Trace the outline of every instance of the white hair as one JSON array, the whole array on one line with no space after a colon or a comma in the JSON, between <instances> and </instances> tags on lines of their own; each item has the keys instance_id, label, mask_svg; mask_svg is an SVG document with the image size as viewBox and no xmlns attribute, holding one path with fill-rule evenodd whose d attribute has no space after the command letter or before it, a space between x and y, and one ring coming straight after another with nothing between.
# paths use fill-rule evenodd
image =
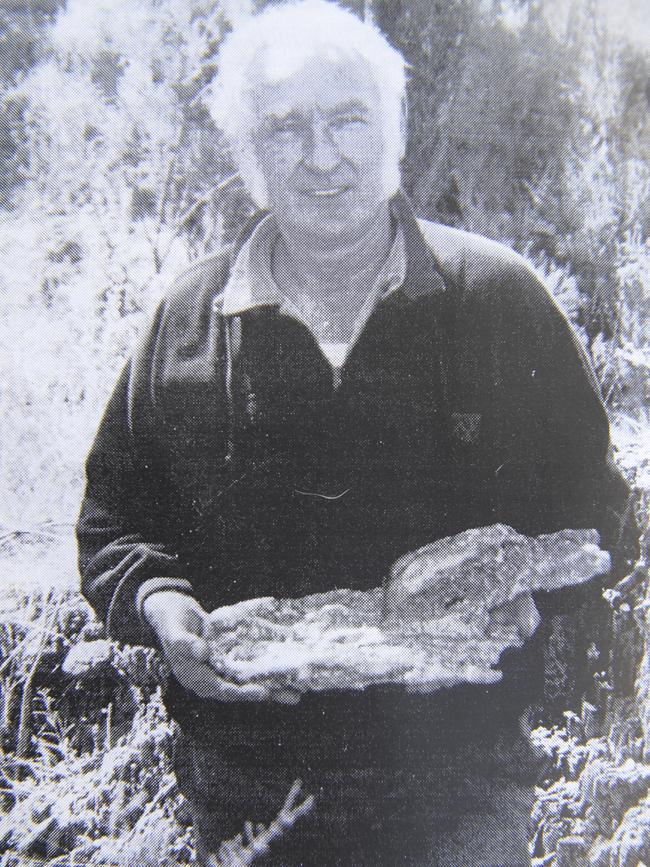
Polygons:
<instances>
[{"instance_id":1,"label":"white hair","mask_svg":"<svg viewBox=\"0 0 650 867\"><path fill-rule=\"evenodd\" d=\"M219 70L209 107L215 122L223 130L234 150L242 178L256 202L261 205L267 205L266 185L258 167L251 136L254 121L252 101L252 72L263 57L263 76L268 83L280 82L301 71L314 56L367 63L378 87L384 132L385 147L383 173L384 191L390 197L400 186L399 164L403 154L403 113L406 85L406 64L401 54L391 46L376 27L328 0L292 0L285 3L271 6L239 23L225 39L219 53Z\"/></svg>"}]
</instances>

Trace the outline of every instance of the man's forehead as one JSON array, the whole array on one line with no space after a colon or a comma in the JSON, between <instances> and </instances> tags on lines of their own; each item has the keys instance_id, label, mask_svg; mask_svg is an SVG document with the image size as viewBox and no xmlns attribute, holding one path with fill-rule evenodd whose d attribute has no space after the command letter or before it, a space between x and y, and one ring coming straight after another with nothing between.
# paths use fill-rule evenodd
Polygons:
<instances>
[{"instance_id":1,"label":"man's forehead","mask_svg":"<svg viewBox=\"0 0 650 867\"><path fill-rule=\"evenodd\" d=\"M310 58L295 72L278 80L270 79L263 62L254 69L251 82L255 112L259 117L269 116L283 117L295 112L309 112L316 110L326 113L349 110L370 111L379 103L379 91L371 69L366 62L343 58L334 60L326 57L316 56Z\"/></svg>"},{"instance_id":2,"label":"man's forehead","mask_svg":"<svg viewBox=\"0 0 650 867\"><path fill-rule=\"evenodd\" d=\"M297 115L311 114L313 112L328 116L346 113L352 113L364 115L368 113L372 107L367 101L359 99L352 99L339 102L330 102L325 99L318 99L308 105L292 100L283 101L278 99L264 103L259 106L261 118L268 117L282 119Z\"/></svg>"}]
</instances>

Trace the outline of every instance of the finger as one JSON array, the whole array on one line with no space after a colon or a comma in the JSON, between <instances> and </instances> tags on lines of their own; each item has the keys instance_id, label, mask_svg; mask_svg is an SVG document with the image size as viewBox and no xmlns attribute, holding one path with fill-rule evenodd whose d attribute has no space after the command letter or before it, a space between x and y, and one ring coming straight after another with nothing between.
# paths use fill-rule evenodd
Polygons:
<instances>
[{"instance_id":1,"label":"finger","mask_svg":"<svg viewBox=\"0 0 650 867\"><path fill-rule=\"evenodd\" d=\"M197 661L193 658L185 657L174 672L181 683L203 698L213 698L223 701L262 701L269 698L269 690L262 686L253 684L239 685L225 680L217 675L209 665Z\"/></svg>"},{"instance_id":2,"label":"finger","mask_svg":"<svg viewBox=\"0 0 650 867\"><path fill-rule=\"evenodd\" d=\"M489 628L491 632L516 628L521 638L526 639L531 637L541 622L541 618L530 593L524 593L500 605L489 612Z\"/></svg>"},{"instance_id":3,"label":"finger","mask_svg":"<svg viewBox=\"0 0 650 867\"><path fill-rule=\"evenodd\" d=\"M265 701L272 697L269 689L259 684L249 684L241 685L226 681L221 678L217 678L220 683L220 691L218 696L221 700L228 701Z\"/></svg>"},{"instance_id":4,"label":"finger","mask_svg":"<svg viewBox=\"0 0 650 867\"><path fill-rule=\"evenodd\" d=\"M222 690L222 681L209 666L199 663L194 658L188 659L187 657L179 667L174 670L175 675L185 688L204 698L218 697L218 695Z\"/></svg>"},{"instance_id":5,"label":"finger","mask_svg":"<svg viewBox=\"0 0 650 867\"><path fill-rule=\"evenodd\" d=\"M184 625L187 631L198 637L203 637L207 634L209 626L209 619L207 614L201 606L197 602L188 609Z\"/></svg>"},{"instance_id":6,"label":"finger","mask_svg":"<svg viewBox=\"0 0 650 867\"><path fill-rule=\"evenodd\" d=\"M532 597L530 594L524 594L516 599L517 609L517 623L521 633L524 638L530 638L541 623L541 617Z\"/></svg>"},{"instance_id":7,"label":"finger","mask_svg":"<svg viewBox=\"0 0 650 867\"><path fill-rule=\"evenodd\" d=\"M191 652L177 652L169 660L173 671L179 681L185 685L192 687L198 683L214 676L214 672L207 664L200 662Z\"/></svg>"},{"instance_id":8,"label":"finger","mask_svg":"<svg viewBox=\"0 0 650 867\"><path fill-rule=\"evenodd\" d=\"M204 639L196 636L190 643L190 652L197 662L206 663L209 658L209 643Z\"/></svg>"},{"instance_id":9,"label":"finger","mask_svg":"<svg viewBox=\"0 0 650 867\"><path fill-rule=\"evenodd\" d=\"M176 628L166 638L165 644L167 653L169 657L190 657L196 661L203 662L207 660L209 650L207 642L195 633L182 629Z\"/></svg>"}]
</instances>

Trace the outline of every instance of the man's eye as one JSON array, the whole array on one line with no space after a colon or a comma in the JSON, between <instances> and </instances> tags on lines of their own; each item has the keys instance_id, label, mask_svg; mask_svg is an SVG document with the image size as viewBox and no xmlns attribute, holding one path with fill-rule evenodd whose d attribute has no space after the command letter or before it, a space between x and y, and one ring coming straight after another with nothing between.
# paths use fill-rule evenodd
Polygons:
<instances>
[{"instance_id":1,"label":"man's eye","mask_svg":"<svg viewBox=\"0 0 650 867\"><path fill-rule=\"evenodd\" d=\"M336 130L342 130L348 128L353 128L358 126L367 125L367 119L365 116L358 114L350 114L348 115L343 115L333 119L330 123L331 127Z\"/></svg>"},{"instance_id":2,"label":"man's eye","mask_svg":"<svg viewBox=\"0 0 650 867\"><path fill-rule=\"evenodd\" d=\"M272 125L270 131L271 135L281 137L281 136L300 135L302 130L302 126L299 121L292 119L289 119L280 121Z\"/></svg>"}]
</instances>

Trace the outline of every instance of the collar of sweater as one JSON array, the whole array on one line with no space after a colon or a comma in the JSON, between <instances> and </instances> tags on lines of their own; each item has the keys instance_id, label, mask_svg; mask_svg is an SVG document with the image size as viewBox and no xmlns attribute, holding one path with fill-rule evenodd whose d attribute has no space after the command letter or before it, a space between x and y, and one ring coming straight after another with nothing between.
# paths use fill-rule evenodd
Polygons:
<instances>
[{"instance_id":1,"label":"collar of sweater","mask_svg":"<svg viewBox=\"0 0 650 867\"><path fill-rule=\"evenodd\" d=\"M393 247L376 283L395 283L407 297L414 299L424 295L444 293L446 288L439 261L425 240L411 205L405 194L401 190L390 200L391 213L397 224L398 229ZM224 288L224 315L233 315L260 304L279 304L278 288L270 273L270 251L266 261L266 275L253 294L243 283L231 282L239 267L250 263L250 243L258 228L267 224L266 233L275 222L267 223L267 219L271 216L269 211L262 210L253 215L242 230L231 252L230 276ZM266 301L258 300L256 304L252 304L253 297L261 299L266 294Z\"/></svg>"},{"instance_id":2,"label":"collar of sweater","mask_svg":"<svg viewBox=\"0 0 650 867\"><path fill-rule=\"evenodd\" d=\"M229 278L224 288L222 313L227 316L237 315L255 307L266 305L274 305L302 320L313 329L314 324L305 313L281 291L273 276L271 265L273 249L279 235L279 230L272 214L267 214L256 225L251 235L238 252L232 267ZM403 284L406 271L406 254L403 230L398 222L396 235L388 255L368 293L368 297L375 296L380 297Z\"/></svg>"}]
</instances>

